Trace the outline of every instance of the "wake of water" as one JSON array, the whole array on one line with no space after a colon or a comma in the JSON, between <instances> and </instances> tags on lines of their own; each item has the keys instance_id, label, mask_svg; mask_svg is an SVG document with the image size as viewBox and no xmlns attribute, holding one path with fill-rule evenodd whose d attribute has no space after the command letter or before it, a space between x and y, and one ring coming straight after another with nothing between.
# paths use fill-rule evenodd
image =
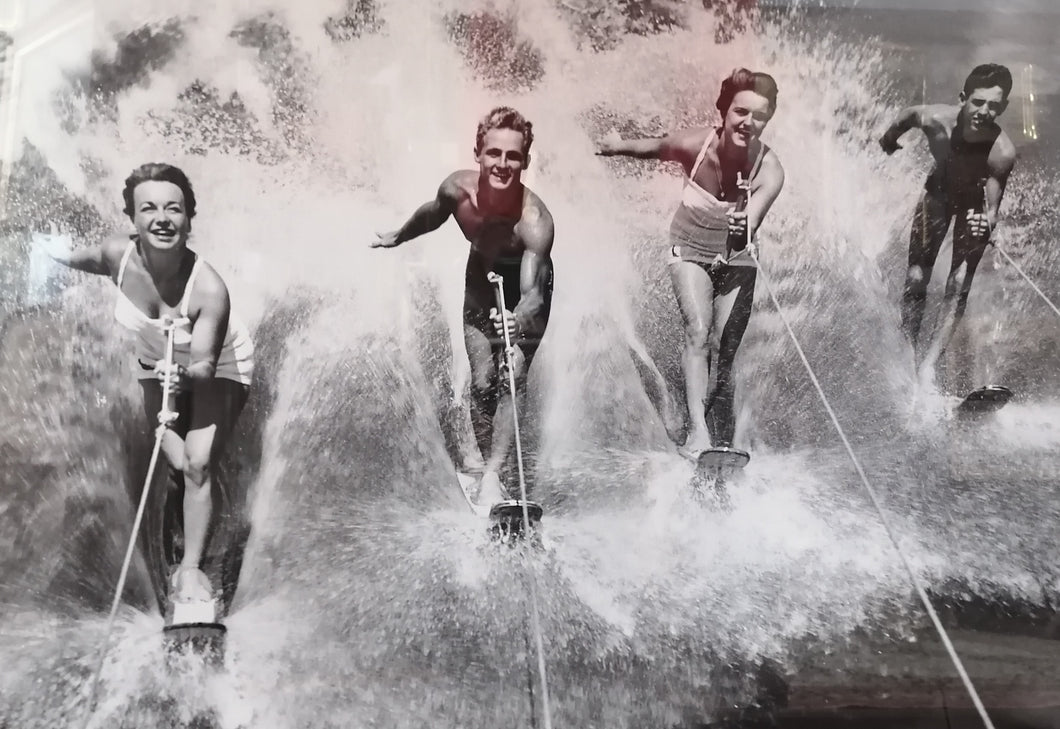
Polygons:
<instances>
[{"instance_id":1,"label":"wake of water","mask_svg":"<svg viewBox=\"0 0 1060 729\"><path fill-rule=\"evenodd\" d=\"M663 726L699 721L754 689L750 667L769 659L797 666L808 643L831 650L869 634L911 638L922 626L904 576L769 304L761 294L738 363L739 439L756 453L728 513L714 513L686 495L692 468L674 453L629 350L647 352L677 401L680 332L661 254L680 180L665 168L597 159L592 141L610 130L654 134L709 119L717 84L736 65L768 69L781 86L780 109L765 135L787 169L787 183L762 232L763 265L884 499L917 569L938 587L956 582L977 594L1047 605L1059 593L1056 537L1033 526L1060 511L1052 479L1057 404L1016 403L983 429L908 425L912 356L898 329L896 275L923 155L884 159L873 141L897 105L880 48L786 19L718 46L711 16L689 11L686 27L593 51L550 4L476 5L425 1L375 6L356 2L345 23L326 2L214 8L111 1L96 8L95 60L77 55L64 77L49 65L27 88L21 132L31 144L12 171L9 240L25 273L24 230L52 217L89 238L122 228L117 192L128 169L146 159L167 159L188 170L201 202L192 244L224 275L239 313L255 327L261 373L227 466L247 500L254 529L229 624L227 673L164 675L145 568L135 572L94 725L347 726L350 720L401 726L529 724L526 572L542 584L542 617L556 725ZM1 563L4 656L0 716L15 726L76 726L129 520L141 412L109 319L110 285L65 274L7 301L0 414L5 426L3 521L16 525L13 558ZM444 427L464 422L456 405L468 372L459 332L464 243L452 225L397 251L368 250L376 231L392 229L455 167L470 166L475 120L496 103L513 103L535 123L529 182L556 219L556 294L548 336L535 363L530 418L535 497L546 507L544 556L495 550L456 492ZM1003 269L983 272L969 315L972 344L992 359L980 367L1034 396L1055 392L1055 353L1036 341L1032 303ZM1055 230L1055 218L1025 216L1048 192L1043 178L1015 176L1005 199L1014 222L1005 241L1020 255ZM518 84L483 73L482 57L510 59ZM1035 271L1056 270L1046 253Z\"/></svg>"}]
</instances>

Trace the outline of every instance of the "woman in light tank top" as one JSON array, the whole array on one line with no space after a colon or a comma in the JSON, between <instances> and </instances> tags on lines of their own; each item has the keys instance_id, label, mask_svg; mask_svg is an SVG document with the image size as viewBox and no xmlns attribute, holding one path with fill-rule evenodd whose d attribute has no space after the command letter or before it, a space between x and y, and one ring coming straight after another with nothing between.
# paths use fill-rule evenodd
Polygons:
<instances>
[{"instance_id":1,"label":"woman in light tank top","mask_svg":"<svg viewBox=\"0 0 1060 729\"><path fill-rule=\"evenodd\" d=\"M175 320L174 347L175 372L171 375L171 409L179 415L163 435L162 448L172 468L183 476L183 556L170 577L173 600L210 600L215 590L200 567L214 508L211 489L216 467L237 418L246 402L253 369L253 346L245 328L232 315L227 288L219 275L187 246L197 202L191 185L183 171L168 164L146 164L133 171L124 184L124 211L134 225L137 233L106 241L100 245L72 249L68 239L37 235L35 239L56 260L74 269L112 277L118 287L115 319L131 333L135 348L133 366L140 381L148 421L154 427L161 409L168 321Z\"/></svg>"},{"instance_id":2,"label":"woman in light tank top","mask_svg":"<svg viewBox=\"0 0 1060 729\"><path fill-rule=\"evenodd\" d=\"M710 446L731 446L735 430L733 363L750 317L757 267L747 247L783 186L784 172L775 153L758 140L776 109L777 85L770 75L736 68L723 83L716 104L723 120L720 127L682 130L661 138L623 140L609 137L600 143L598 154L631 156L680 163L686 175L681 200L671 223L666 257L686 333L682 362L690 424L681 452L692 458ZM738 183L749 180L750 204L745 189ZM706 422L710 413L711 430Z\"/></svg>"}]
</instances>

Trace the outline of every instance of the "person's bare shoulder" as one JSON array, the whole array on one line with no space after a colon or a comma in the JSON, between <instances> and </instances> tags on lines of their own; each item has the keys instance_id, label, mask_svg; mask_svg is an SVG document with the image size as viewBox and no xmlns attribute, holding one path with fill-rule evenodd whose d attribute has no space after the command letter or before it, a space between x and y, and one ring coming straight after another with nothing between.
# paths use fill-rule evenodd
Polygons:
<instances>
[{"instance_id":1,"label":"person's bare shoulder","mask_svg":"<svg viewBox=\"0 0 1060 729\"><path fill-rule=\"evenodd\" d=\"M674 132L667 136L666 143L669 158L681 162L689 169L710 137L715 131L712 127L694 127Z\"/></svg>"},{"instance_id":2,"label":"person's bare shoulder","mask_svg":"<svg viewBox=\"0 0 1060 729\"><path fill-rule=\"evenodd\" d=\"M1016 147L1009 136L1003 131L1001 131L995 141L991 149L989 157L989 163L991 168L1006 173L1010 172L1014 167L1018 155Z\"/></svg>"},{"instance_id":3,"label":"person's bare shoulder","mask_svg":"<svg viewBox=\"0 0 1060 729\"><path fill-rule=\"evenodd\" d=\"M218 272L208 263L203 260L201 270L194 283L194 291L190 292L193 297L193 301L202 312L208 310L216 313L228 313L230 308L229 292L226 285Z\"/></svg>"},{"instance_id":4,"label":"person's bare shoulder","mask_svg":"<svg viewBox=\"0 0 1060 729\"><path fill-rule=\"evenodd\" d=\"M525 188L526 194L524 200L522 213L518 226L520 239L528 250L541 255L548 255L551 249L554 238L554 222L551 214L544 202L529 188Z\"/></svg>"},{"instance_id":5,"label":"person's bare shoulder","mask_svg":"<svg viewBox=\"0 0 1060 729\"><path fill-rule=\"evenodd\" d=\"M459 170L450 174L442 183L439 188L439 197L454 205L465 199L474 197L478 181L478 173L473 170Z\"/></svg>"},{"instance_id":6,"label":"person's bare shoulder","mask_svg":"<svg viewBox=\"0 0 1060 729\"><path fill-rule=\"evenodd\" d=\"M930 104L919 107L919 124L926 132L933 129L944 130L951 130L955 126L960 109L959 106L948 104Z\"/></svg>"},{"instance_id":7,"label":"person's bare shoulder","mask_svg":"<svg viewBox=\"0 0 1060 729\"><path fill-rule=\"evenodd\" d=\"M100 244L102 259L107 266L111 276L116 279L121 261L129 247L134 244L127 234L125 235L115 234L104 239Z\"/></svg>"},{"instance_id":8,"label":"person's bare shoulder","mask_svg":"<svg viewBox=\"0 0 1060 729\"><path fill-rule=\"evenodd\" d=\"M760 174L777 186L782 186L785 178L785 171L776 153L772 148L768 148L762 160Z\"/></svg>"}]
</instances>

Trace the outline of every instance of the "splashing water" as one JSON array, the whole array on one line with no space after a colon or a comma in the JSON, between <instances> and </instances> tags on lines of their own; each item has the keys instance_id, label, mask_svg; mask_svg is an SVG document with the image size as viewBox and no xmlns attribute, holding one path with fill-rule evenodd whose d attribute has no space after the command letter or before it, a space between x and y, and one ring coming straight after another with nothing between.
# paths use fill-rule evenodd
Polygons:
<instances>
[{"instance_id":1,"label":"splashing water","mask_svg":"<svg viewBox=\"0 0 1060 729\"><path fill-rule=\"evenodd\" d=\"M110 1L97 7L88 53L22 81L24 151L11 171L12 223L3 231L23 281L31 280L23 231L53 217L88 238L122 228L117 194L127 170L147 159L169 159L189 172L201 201L192 244L223 274L238 312L255 328L261 372L227 466L247 498L254 529L231 616L225 672L164 672L147 568L138 565L105 669L94 726L328 727L349 725L430 726L529 725L537 719L525 580L538 580L555 725L666 726L700 721L754 688L745 668L769 659L797 667L808 648L832 650L867 634L911 639L923 626L902 571L770 306L762 294L738 360L738 440L755 450L727 513L714 512L688 495L691 467L674 453L639 372L646 362L675 398L681 332L661 255L680 180L661 167L595 158L593 140L612 129L644 135L709 121L719 80L737 65L768 69L781 86L780 108L765 137L787 169L787 183L762 232L762 261L918 569L937 590L955 584L975 595L1047 606L1060 592L1056 535L1035 527L1060 514L1056 485L1056 351L1030 333L1049 325L1003 265L981 271L963 335L980 355L973 371L1014 383L1024 398L981 427L945 421L909 428L912 354L899 333L896 304L905 236L924 160L921 152L884 160L873 140L902 100L879 43L784 18L718 46L711 16L690 10L683 27L593 50L562 10L545 3L351 2L345 15L330 1L218 7ZM0 418L5 426L0 533L16 535L1 553L0 722L22 727L78 726L131 511L143 415L110 318L111 285L64 272L6 298ZM452 224L397 251L368 250L375 233L397 227L451 169L470 165L475 120L496 103L513 103L535 123L529 182L556 219L556 295L548 335L531 375L535 396L525 420L534 449L533 497L545 505L545 553L495 548L462 503L442 432L468 376L459 333L465 244ZM1055 217L1036 213L1054 169L1014 176L1007 193L1005 243L1045 277L1059 255L1033 246L1058 232ZM483 59L519 75L513 80L492 72Z\"/></svg>"}]
</instances>

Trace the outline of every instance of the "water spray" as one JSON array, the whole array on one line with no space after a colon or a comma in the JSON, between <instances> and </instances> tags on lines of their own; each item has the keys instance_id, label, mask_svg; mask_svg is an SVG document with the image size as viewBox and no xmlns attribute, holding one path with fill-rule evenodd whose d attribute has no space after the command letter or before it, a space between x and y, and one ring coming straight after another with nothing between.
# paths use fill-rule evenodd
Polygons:
<instances>
[{"instance_id":1,"label":"water spray","mask_svg":"<svg viewBox=\"0 0 1060 729\"><path fill-rule=\"evenodd\" d=\"M1035 292L1056 315L1060 318L1060 309L1041 289L1026 273L1023 269L1008 253L1001 245L994 241L988 241L990 245L993 245L1016 271L1030 286ZM989 202L986 195L986 188L987 178L983 178L978 182L982 193L983 210L985 210ZM970 210L969 213L974 212Z\"/></svg>"},{"instance_id":2,"label":"water spray","mask_svg":"<svg viewBox=\"0 0 1060 729\"><path fill-rule=\"evenodd\" d=\"M778 313L804 367L872 502L887 535L892 543L909 578L956 670L986 729L995 729L992 721L948 634L930 600L924 587L902 549L883 510L881 503L835 414L812 367L791 326L785 311L776 297L754 250L750 249L749 254L753 261L767 293ZM750 239L750 230L748 226L748 239Z\"/></svg>"},{"instance_id":3,"label":"water spray","mask_svg":"<svg viewBox=\"0 0 1060 729\"><path fill-rule=\"evenodd\" d=\"M527 498L518 413L515 376L512 360L514 350L508 330L508 319L503 287L503 277L493 272L489 272L486 277L495 286L499 313L501 320L505 345L504 354L512 409L520 498L524 528L528 531L531 525L529 503ZM528 587L530 595L532 628L534 635L539 677L541 686L542 710L543 721L545 729L551 729L551 717L544 649L536 588L536 582L532 571L528 571Z\"/></svg>"},{"instance_id":4,"label":"water spray","mask_svg":"<svg viewBox=\"0 0 1060 729\"><path fill-rule=\"evenodd\" d=\"M1024 271L1008 253L1003 247L996 243L991 244L1001 253L1008 262L1016 271L1031 287L1051 310L1060 318L1060 310L1057 306Z\"/></svg>"},{"instance_id":5,"label":"water spray","mask_svg":"<svg viewBox=\"0 0 1060 729\"><path fill-rule=\"evenodd\" d=\"M171 378L174 368L174 337L176 328L188 322L187 318L173 319L166 318L164 326L167 338L166 343L163 386L162 391L162 405L158 415L158 425L155 431L155 440L144 484L109 613L96 667L92 679L84 725L86 729L89 725L96 703L98 688L114 625L116 615L127 578L136 542L161 449L164 434L177 419L178 413L170 409L170 401L172 394Z\"/></svg>"}]
</instances>

